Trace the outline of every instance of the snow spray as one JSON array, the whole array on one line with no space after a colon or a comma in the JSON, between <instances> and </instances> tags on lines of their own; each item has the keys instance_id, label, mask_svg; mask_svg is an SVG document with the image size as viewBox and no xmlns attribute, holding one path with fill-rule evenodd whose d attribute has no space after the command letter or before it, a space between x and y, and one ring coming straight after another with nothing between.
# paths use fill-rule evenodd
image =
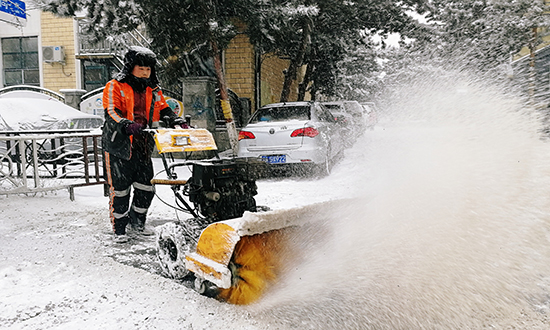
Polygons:
<instances>
[{"instance_id":1,"label":"snow spray","mask_svg":"<svg viewBox=\"0 0 550 330\"><path fill-rule=\"evenodd\" d=\"M353 157L353 163L338 167L331 176L345 175L357 183L355 197L319 212L330 213L329 236L307 251L307 257L292 267L274 290L250 310L259 320L281 328L320 329L461 329L502 328L542 329L549 324L544 319L550 305L550 145L542 139L536 113L515 99L488 87L447 75L447 80L440 77L416 82L401 89L399 96L387 101L383 119L375 130L366 132L349 152L362 157ZM308 245L309 232L302 237L304 246Z\"/></svg>"}]
</instances>

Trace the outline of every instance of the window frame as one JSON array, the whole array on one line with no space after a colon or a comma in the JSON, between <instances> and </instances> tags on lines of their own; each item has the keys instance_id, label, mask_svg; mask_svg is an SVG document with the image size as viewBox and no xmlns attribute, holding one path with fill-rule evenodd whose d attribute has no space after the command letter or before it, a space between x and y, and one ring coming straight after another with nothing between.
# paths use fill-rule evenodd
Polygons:
<instances>
[{"instance_id":1,"label":"window frame","mask_svg":"<svg viewBox=\"0 0 550 330\"><path fill-rule=\"evenodd\" d=\"M21 37L9 37L1 38L0 41L2 52L2 83L3 87L7 87L21 84L26 85L36 86L40 87L40 70L39 45L38 36L23 36ZM9 39L13 40L18 39L18 51L5 51L4 42ZM5 60L9 56L14 56L19 58L18 67L7 68ZM19 73L20 77L17 83L14 84L7 81L7 77L11 73ZM30 41L34 39L32 50L28 50L23 46L25 41L26 42ZM37 73L36 81L25 79L28 73L32 73L33 72ZM37 60L30 63L29 58L33 57ZM28 65L32 64L32 66Z\"/></svg>"}]
</instances>

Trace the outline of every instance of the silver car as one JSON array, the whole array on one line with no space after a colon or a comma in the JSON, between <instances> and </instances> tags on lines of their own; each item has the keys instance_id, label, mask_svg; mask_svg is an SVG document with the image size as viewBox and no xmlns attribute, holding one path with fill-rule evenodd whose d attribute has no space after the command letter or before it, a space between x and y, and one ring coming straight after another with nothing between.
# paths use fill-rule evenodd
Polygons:
<instances>
[{"instance_id":1,"label":"silver car","mask_svg":"<svg viewBox=\"0 0 550 330\"><path fill-rule=\"evenodd\" d=\"M355 131L356 137L364 133L366 126L364 114L363 115L364 110L360 103L356 101L335 101L331 102L323 102L322 104L330 110L335 109L340 109L353 117L353 124L355 127L356 133Z\"/></svg>"},{"instance_id":2,"label":"silver car","mask_svg":"<svg viewBox=\"0 0 550 330\"><path fill-rule=\"evenodd\" d=\"M256 111L247 124L239 133L239 157L256 157L270 164L272 168L281 168L291 166L297 166L308 169L309 167L316 168L322 175L328 175L335 161L343 154L344 146L344 141L341 135L342 131L335 118L324 106L317 102L286 102L266 105Z\"/></svg>"}]
</instances>

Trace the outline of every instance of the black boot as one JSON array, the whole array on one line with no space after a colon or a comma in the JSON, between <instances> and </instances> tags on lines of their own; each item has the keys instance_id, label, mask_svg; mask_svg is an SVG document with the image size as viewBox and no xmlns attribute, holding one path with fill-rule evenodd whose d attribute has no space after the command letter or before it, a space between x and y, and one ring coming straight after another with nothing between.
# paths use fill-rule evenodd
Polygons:
<instances>
[{"instance_id":1,"label":"black boot","mask_svg":"<svg viewBox=\"0 0 550 330\"><path fill-rule=\"evenodd\" d=\"M149 236L154 235L154 231L145 227L146 218L146 214L142 214L135 212L132 207L129 212L130 223L132 230L141 235L145 236Z\"/></svg>"},{"instance_id":2,"label":"black boot","mask_svg":"<svg viewBox=\"0 0 550 330\"><path fill-rule=\"evenodd\" d=\"M114 239L116 243L123 243L128 242L128 237L126 234L126 228L129 221L129 217L128 216L124 216L123 218L117 219L114 220L113 229L115 234Z\"/></svg>"}]
</instances>

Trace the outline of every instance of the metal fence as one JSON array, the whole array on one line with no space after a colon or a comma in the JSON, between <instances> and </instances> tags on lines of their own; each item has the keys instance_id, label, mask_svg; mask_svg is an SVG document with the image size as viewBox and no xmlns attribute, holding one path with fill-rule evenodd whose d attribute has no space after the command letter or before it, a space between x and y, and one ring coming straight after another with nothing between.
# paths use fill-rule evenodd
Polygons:
<instances>
[{"instance_id":1,"label":"metal fence","mask_svg":"<svg viewBox=\"0 0 550 330\"><path fill-rule=\"evenodd\" d=\"M108 190L103 162L103 157L100 145L101 134L91 132L87 130L62 130L60 131L34 131L16 132L8 131L0 132L0 195L17 194L25 194L64 189L69 189L70 199L74 201L74 188L79 187L100 184L104 184L104 194L107 195Z\"/></svg>"}]
</instances>

